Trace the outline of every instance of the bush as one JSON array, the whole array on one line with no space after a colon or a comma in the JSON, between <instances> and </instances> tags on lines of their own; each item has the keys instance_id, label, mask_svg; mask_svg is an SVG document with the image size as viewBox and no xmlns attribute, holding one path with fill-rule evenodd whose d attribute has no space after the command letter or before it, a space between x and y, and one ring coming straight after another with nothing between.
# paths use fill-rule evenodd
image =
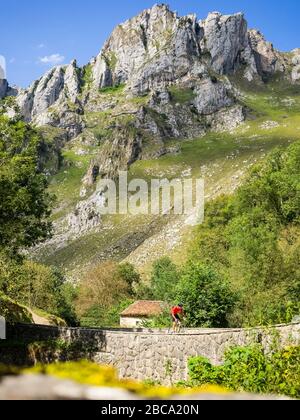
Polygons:
<instances>
[{"instance_id":1,"label":"bush","mask_svg":"<svg viewBox=\"0 0 300 420\"><path fill-rule=\"evenodd\" d=\"M231 280L232 288L239 293L239 302L229 319L231 327L245 327L261 325L271 325L289 322L299 313L299 296L300 274L299 266L300 248L300 181L300 141L286 149L275 150L264 161L252 168L242 186L231 196L220 197L207 204L205 221L198 229L191 255L192 259L214 267L217 271Z\"/></svg>"},{"instance_id":2,"label":"bush","mask_svg":"<svg viewBox=\"0 0 300 420\"><path fill-rule=\"evenodd\" d=\"M103 322L106 321L107 313L116 305L131 297L131 287L126 280L122 276L118 264L109 261L93 267L85 276L79 286L78 293L78 297L76 301L76 309L82 323L87 327L89 322L91 326L103 326Z\"/></svg>"},{"instance_id":3,"label":"bush","mask_svg":"<svg viewBox=\"0 0 300 420\"><path fill-rule=\"evenodd\" d=\"M131 305L134 301L128 298L116 304L109 308L104 308L103 306L95 305L91 307L81 316L80 323L81 327L86 327L113 328L120 328L120 315L125 309Z\"/></svg>"},{"instance_id":4,"label":"bush","mask_svg":"<svg viewBox=\"0 0 300 420\"><path fill-rule=\"evenodd\" d=\"M231 390L236 391L270 394L278 394L300 399L300 346L288 347L282 350L278 350L266 355L261 345L252 345L247 347L237 347L230 350L225 354L225 360L223 366L213 366L208 359L201 357L191 358L188 365L191 382L191 386L207 384L212 384L221 385Z\"/></svg>"},{"instance_id":5,"label":"bush","mask_svg":"<svg viewBox=\"0 0 300 420\"><path fill-rule=\"evenodd\" d=\"M4 293L0 292L0 316L3 316L6 320L7 321L11 322L28 323L32 323L33 321L32 317L28 310L24 307L3 294Z\"/></svg>"},{"instance_id":6,"label":"bush","mask_svg":"<svg viewBox=\"0 0 300 420\"><path fill-rule=\"evenodd\" d=\"M130 291L133 293L135 289L140 285L141 279L140 275L132 264L128 263L124 263L119 265L118 270L121 278L126 282L128 286Z\"/></svg>"},{"instance_id":7,"label":"bush","mask_svg":"<svg viewBox=\"0 0 300 420\"><path fill-rule=\"evenodd\" d=\"M34 262L20 259L11 259L2 253L0 256L0 291L12 299L31 309L40 309L50 314L55 315L64 319L71 324L76 324L76 317L72 301L67 295L67 289L72 286L66 286L64 277L57 269L39 264Z\"/></svg>"},{"instance_id":8,"label":"bush","mask_svg":"<svg viewBox=\"0 0 300 420\"><path fill-rule=\"evenodd\" d=\"M164 257L154 262L151 277L151 284L150 289L152 296L155 300L159 300L168 302L172 302L176 295L176 287L179 281L180 275L177 267L172 261L169 257Z\"/></svg>"},{"instance_id":9,"label":"bush","mask_svg":"<svg viewBox=\"0 0 300 420\"><path fill-rule=\"evenodd\" d=\"M213 269L209 266L196 262L190 260L186 267L177 288L177 301L183 303L185 308L187 324L188 327L226 327L228 324L227 317L232 310L236 297L232 292L227 282Z\"/></svg>"}]
</instances>

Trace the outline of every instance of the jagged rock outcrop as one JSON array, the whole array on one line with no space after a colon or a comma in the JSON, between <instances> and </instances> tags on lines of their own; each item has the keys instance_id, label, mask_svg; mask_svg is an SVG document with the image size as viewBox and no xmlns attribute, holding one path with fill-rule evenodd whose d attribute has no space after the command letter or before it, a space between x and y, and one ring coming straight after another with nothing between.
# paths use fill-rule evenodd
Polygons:
<instances>
[{"instance_id":1,"label":"jagged rock outcrop","mask_svg":"<svg viewBox=\"0 0 300 420\"><path fill-rule=\"evenodd\" d=\"M15 87L10 87L7 80L5 79L1 79L1 76L0 78L0 100L8 96L16 96L18 93L18 89Z\"/></svg>"},{"instance_id":2,"label":"jagged rock outcrop","mask_svg":"<svg viewBox=\"0 0 300 420\"><path fill-rule=\"evenodd\" d=\"M247 33L247 23L242 13L229 16L222 16L219 12L215 12L208 15L207 19L202 21L200 24L203 29L203 37L201 41L201 50L210 56L210 64L213 70L220 74L229 74L239 69L241 64L244 63L253 68L253 59Z\"/></svg>"},{"instance_id":3,"label":"jagged rock outcrop","mask_svg":"<svg viewBox=\"0 0 300 420\"><path fill-rule=\"evenodd\" d=\"M87 175L84 180L84 185L88 187L94 184L98 178L98 177L111 179L117 177L119 171L124 171L128 170L131 164L138 160L142 152L142 137L135 125L132 123L124 127L116 127L112 139L106 142L103 152L96 158L92 161Z\"/></svg>"},{"instance_id":4,"label":"jagged rock outcrop","mask_svg":"<svg viewBox=\"0 0 300 420\"><path fill-rule=\"evenodd\" d=\"M89 199L79 202L74 212L69 216L67 221L68 229L75 236L81 235L91 230L99 225L101 221L101 210L105 205L105 199L103 196L102 191L96 191Z\"/></svg>"},{"instance_id":5,"label":"jagged rock outcrop","mask_svg":"<svg viewBox=\"0 0 300 420\"><path fill-rule=\"evenodd\" d=\"M292 51L292 56L293 54L292 61L292 71L291 75L293 83L294 82L296 82L300 80L300 49L297 49Z\"/></svg>"},{"instance_id":6,"label":"jagged rock outcrop","mask_svg":"<svg viewBox=\"0 0 300 420\"><path fill-rule=\"evenodd\" d=\"M29 122L33 121L37 126L50 125L66 129L70 137L74 137L80 133L84 126L82 118L79 116L84 112L78 99L80 91L80 82L75 59L69 66L58 66L50 70L38 81L34 82L30 88L20 92L17 98L17 103L25 120Z\"/></svg>"},{"instance_id":7,"label":"jagged rock outcrop","mask_svg":"<svg viewBox=\"0 0 300 420\"><path fill-rule=\"evenodd\" d=\"M59 66L49 71L29 88L20 92L17 101L22 114L27 121L32 121L39 126L50 125L66 129L70 138L76 137L85 127L83 115L86 109L90 112L100 108L95 92L102 88L126 84L126 90L133 96L156 92L164 94L169 86L189 83L196 93L195 108L200 115L210 114L235 105L232 92L228 96L228 86L222 85L224 79L212 84L212 74L226 76L242 70L244 77L251 81L260 77L264 80L277 72L287 72L286 57L274 49L271 43L267 42L258 30L248 30L247 23L242 13L224 16L217 12L210 13L206 19L198 20L195 14L181 17L164 5L156 5L115 28L98 56L90 62L88 80L86 69L79 69L75 60L69 66ZM178 130L178 119L172 111L167 116L175 136L187 136L182 130ZM294 82L300 79L298 56L295 52L291 63L292 69L290 77ZM148 125L152 126L153 132L161 131L161 127L155 127L155 122L148 119ZM0 87L0 96L6 96L7 85ZM198 130L187 130L193 133ZM142 125L139 120L136 125Z\"/></svg>"},{"instance_id":8,"label":"jagged rock outcrop","mask_svg":"<svg viewBox=\"0 0 300 420\"><path fill-rule=\"evenodd\" d=\"M198 21L195 15L180 17L164 5L157 5L152 8L118 26L113 32L97 58L93 70L94 85L101 88L122 83L128 83L134 92L140 93L153 89L163 88L188 76L203 76L208 68L222 75L228 75L243 67L245 77L251 80L256 76L264 77L279 71L285 72L285 68L282 58L257 30L248 31L247 23L242 13L224 16L217 12L210 13L206 20Z\"/></svg>"},{"instance_id":9,"label":"jagged rock outcrop","mask_svg":"<svg viewBox=\"0 0 300 420\"><path fill-rule=\"evenodd\" d=\"M167 6L161 5L145 11L138 16L117 27L107 42L97 58L93 72L95 87L103 87L119 83L129 83L134 92L143 92L153 89L163 88L172 83L190 76L200 77L205 75L208 67L220 74L230 74L239 68L241 64L245 63L255 72L255 60L251 50L247 30L247 23L242 14L223 16L219 13L211 13L206 20L198 21L195 15L180 17L175 13L171 12Z\"/></svg>"},{"instance_id":10,"label":"jagged rock outcrop","mask_svg":"<svg viewBox=\"0 0 300 420\"><path fill-rule=\"evenodd\" d=\"M166 139L192 139L202 136L209 131L234 130L245 118L245 110L240 100L238 89L234 85L234 76L243 77L250 82L262 84L278 73L291 82L298 83L300 79L300 50L295 50L290 54L280 53L256 30L250 30L242 13L224 16L217 12L210 13L206 19L200 20L193 14L181 17L164 5L155 5L116 27L98 55L82 68L78 67L75 60L66 66L58 66L50 70L40 79L18 93L16 101L19 110L24 119L40 127L47 126L58 128L63 132L61 147L68 141L81 139L87 147L98 146L87 173L83 179L80 199L92 193L95 184L99 177L116 177L119 170L125 170L137 160L177 152L166 147ZM93 195L90 202L82 202L69 219L68 225L71 231L82 232L97 225L102 217L93 211L94 199ZM9 94L8 82L0 79L0 99Z\"/></svg>"},{"instance_id":11,"label":"jagged rock outcrop","mask_svg":"<svg viewBox=\"0 0 300 420\"><path fill-rule=\"evenodd\" d=\"M255 30L249 30L249 38L252 51L254 55L257 70L258 74L264 78L266 78L273 74L277 72L284 72L286 68L284 62L283 57L276 51L271 43L266 41L263 35L259 31Z\"/></svg>"},{"instance_id":12,"label":"jagged rock outcrop","mask_svg":"<svg viewBox=\"0 0 300 420\"><path fill-rule=\"evenodd\" d=\"M1 79L0 77L0 99L1 99L7 96L8 87L8 83L6 79Z\"/></svg>"}]
</instances>

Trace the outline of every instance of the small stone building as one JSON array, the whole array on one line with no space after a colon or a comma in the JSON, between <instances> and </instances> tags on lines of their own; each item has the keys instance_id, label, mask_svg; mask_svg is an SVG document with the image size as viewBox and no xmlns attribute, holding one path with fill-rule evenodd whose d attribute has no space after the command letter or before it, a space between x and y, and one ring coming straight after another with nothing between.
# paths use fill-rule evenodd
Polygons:
<instances>
[{"instance_id":1,"label":"small stone building","mask_svg":"<svg viewBox=\"0 0 300 420\"><path fill-rule=\"evenodd\" d=\"M154 317L162 314L165 310L167 306L166 302L158 301L137 301L120 314L120 324L121 328L131 328L142 327L144 322Z\"/></svg>"}]
</instances>

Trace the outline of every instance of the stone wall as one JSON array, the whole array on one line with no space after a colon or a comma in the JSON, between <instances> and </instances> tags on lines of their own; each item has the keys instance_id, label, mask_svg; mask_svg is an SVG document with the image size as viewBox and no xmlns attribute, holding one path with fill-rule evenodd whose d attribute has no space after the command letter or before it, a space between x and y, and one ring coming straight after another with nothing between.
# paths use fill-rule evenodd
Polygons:
<instances>
[{"instance_id":1,"label":"stone wall","mask_svg":"<svg viewBox=\"0 0 300 420\"><path fill-rule=\"evenodd\" d=\"M233 345L246 345L253 341L261 342L267 350L274 340L275 335L279 337L282 345L300 344L300 324L292 324L278 326L268 329L252 329L246 330L242 329L222 330L187 330L183 333L178 335L169 334L165 331L149 330L108 330L73 328L60 328L31 325L22 325L8 326L6 347L0 346L0 362L19 364L25 363L29 355L21 354L19 349L14 352L8 349L9 343L36 342L54 342L58 340L73 346L73 350L77 348L77 353L72 353L72 358L87 358L102 364L112 364L118 369L121 377L132 378L139 380L151 379L160 381L165 383L187 379L187 362L190 357L199 355L207 357L215 364L220 364L227 348ZM49 355L49 361L62 358L53 350L55 354ZM39 362L39 357L35 357L30 363Z\"/></svg>"}]
</instances>

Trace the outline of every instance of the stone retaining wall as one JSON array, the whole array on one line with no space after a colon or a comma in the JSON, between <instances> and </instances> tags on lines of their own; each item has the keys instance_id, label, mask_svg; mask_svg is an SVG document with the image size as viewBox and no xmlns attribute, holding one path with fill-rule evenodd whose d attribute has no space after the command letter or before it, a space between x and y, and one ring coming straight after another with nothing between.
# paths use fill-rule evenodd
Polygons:
<instances>
[{"instance_id":1,"label":"stone retaining wall","mask_svg":"<svg viewBox=\"0 0 300 420\"><path fill-rule=\"evenodd\" d=\"M210 359L214 364L220 364L227 348L234 345L246 345L253 341L261 342L267 350L274 340L274 335L278 336L282 345L300 344L300 324L281 325L268 329L263 329L201 330L186 330L183 334L175 335L169 334L165 331L149 330L108 330L73 328L59 328L42 326L18 324L13 326L9 325L7 329L7 340L6 344L20 342L39 342L60 340L75 347L78 345L78 358L86 356L97 363L114 365L119 371L121 377L132 378L139 380L151 379L160 381L165 383L187 379L187 361L192 356L204 356ZM0 345L0 362L19 364L26 359L25 355L15 354L4 347ZM52 355L51 361L56 356ZM39 362L38 358L33 362ZM11 356L15 360L10 360Z\"/></svg>"}]
</instances>

